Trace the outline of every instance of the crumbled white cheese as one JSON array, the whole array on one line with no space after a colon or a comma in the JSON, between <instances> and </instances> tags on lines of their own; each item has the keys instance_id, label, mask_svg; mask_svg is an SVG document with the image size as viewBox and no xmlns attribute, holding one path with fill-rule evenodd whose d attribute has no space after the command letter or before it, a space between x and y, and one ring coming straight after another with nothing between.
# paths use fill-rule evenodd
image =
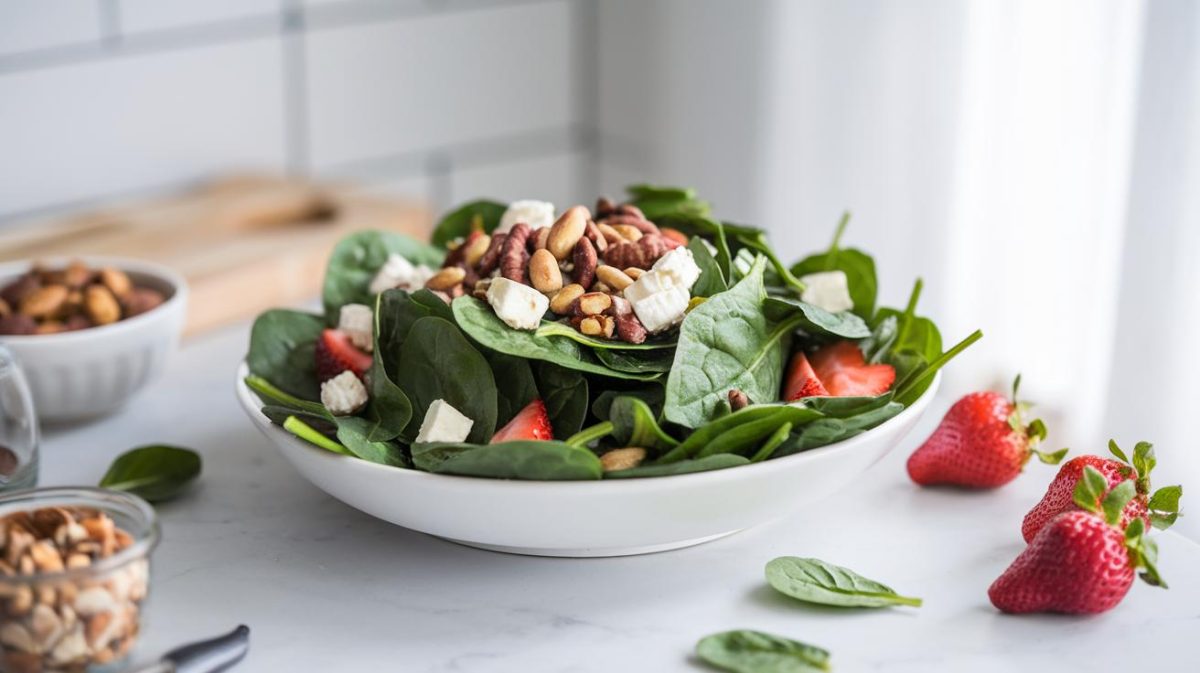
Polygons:
<instances>
[{"instance_id":1,"label":"crumbled white cheese","mask_svg":"<svg viewBox=\"0 0 1200 673\"><path fill-rule=\"evenodd\" d=\"M397 288L409 291L421 288L436 271L425 265L413 265L401 255L392 252L369 285L369 290L373 295L389 289Z\"/></svg>"},{"instance_id":2,"label":"crumbled white cheese","mask_svg":"<svg viewBox=\"0 0 1200 673\"><path fill-rule=\"evenodd\" d=\"M463 414L442 399L438 399L431 403L427 410L415 441L419 443L434 442L462 442L467 438L473 425L473 420Z\"/></svg>"},{"instance_id":3,"label":"crumbled white cheese","mask_svg":"<svg viewBox=\"0 0 1200 673\"><path fill-rule=\"evenodd\" d=\"M690 300L690 290L701 273L690 250L680 247L665 254L645 273L624 290L624 295L631 303L639 319L649 332L656 333L672 327L682 321Z\"/></svg>"},{"instance_id":4,"label":"crumbled white cheese","mask_svg":"<svg viewBox=\"0 0 1200 673\"><path fill-rule=\"evenodd\" d=\"M556 220L554 203L535 200L519 200L511 203L503 214L499 224L494 233L506 233L517 223L524 222L533 230L551 226Z\"/></svg>"},{"instance_id":5,"label":"crumbled white cheese","mask_svg":"<svg viewBox=\"0 0 1200 673\"><path fill-rule=\"evenodd\" d=\"M804 275L798 279L806 286L801 295L801 300L830 312L836 313L852 309L854 305L849 293L847 276L843 271L835 270Z\"/></svg>"},{"instance_id":6,"label":"crumbled white cheese","mask_svg":"<svg viewBox=\"0 0 1200 673\"><path fill-rule=\"evenodd\" d=\"M322 383L320 397L322 403L330 413L336 416L351 415L365 406L369 398L366 388L360 379L351 370L347 370Z\"/></svg>"},{"instance_id":7,"label":"crumbled white cheese","mask_svg":"<svg viewBox=\"0 0 1200 673\"><path fill-rule=\"evenodd\" d=\"M355 346L370 353L373 349L373 343L374 321L372 309L366 305L353 303L342 306L339 313L338 329L346 334Z\"/></svg>"},{"instance_id":8,"label":"crumbled white cheese","mask_svg":"<svg viewBox=\"0 0 1200 673\"><path fill-rule=\"evenodd\" d=\"M532 330L537 328L549 305L549 299L532 287L502 277L493 279L487 291L487 300L499 318L514 329Z\"/></svg>"},{"instance_id":9,"label":"crumbled white cheese","mask_svg":"<svg viewBox=\"0 0 1200 673\"><path fill-rule=\"evenodd\" d=\"M690 299L690 293L682 286L674 286L635 300L630 300L636 315L648 332L657 333L665 330L681 322L686 314Z\"/></svg>"},{"instance_id":10,"label":"crumbled white cheese","mask_svg":"<svg viewBox=\"0 0 1200 673\"><path fill-rule=\"evenodd\" d=\"M695 263L693 254L688 248L680 246L666 253L653 264L651 271L670 276L674 285L681 286L688 290L695 284L701 273L699 266Z\"/></svg>"}]
</instances>

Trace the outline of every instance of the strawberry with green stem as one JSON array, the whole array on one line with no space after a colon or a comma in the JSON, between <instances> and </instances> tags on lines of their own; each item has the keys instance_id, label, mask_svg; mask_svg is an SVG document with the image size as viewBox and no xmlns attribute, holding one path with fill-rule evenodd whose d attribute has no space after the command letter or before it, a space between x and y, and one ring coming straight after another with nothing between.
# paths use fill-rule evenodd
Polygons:
<instances>
[{"instance_id":1,"label":"strawberry with green stem","mask_svg":"<svg viewBox=\"0 0 1200 673\"><path fill-rule=\"evenodd\" d=\"M994 606L1007 613L1055 612L1073 614L1092 614L1106 611L1116 606L1128 592L1138 571L1142 579L1153 586L1167 587L1157 570L1157 545L1145 535L1147 530L1143 519L1135 518L1124 529L1118 526L1123 510L1138 491L1133 479L1127 480L1110 489L1107 478L1094 467L1086 466L1072 496L1079 509L1061 513L1040 530L1029 545L989 588L988 595Z\"/></svg>"},{"instance_id":2,"label":"strawberry with green stem","mask_svg":"<svg viewBox=\"0 0 1200 673\"><path fill-rule=\"evenodd\" d=\"M1108 446L1113 458L1091 455L1078 456L1063 464L1041 500L1028 512L1023 521L1022 534L1027 542L1031 541L1042 527L1059 514L1076 509L1074 492L1086 468L1093 468L1106 479L1108 490L1128 480L1133 480L1136 492L1123 511L1120 526L1127 526L1135 517L1143 520L1144 524L1164 529L1172 525L1179 516L1179 503L1183 490L1180 485L1167 486L1151 492L1150 475L1157 462L1153 447L1149 442L1139 442L1134 447L1132 459L1111 439Z\"/></svg>"}]
</instances>

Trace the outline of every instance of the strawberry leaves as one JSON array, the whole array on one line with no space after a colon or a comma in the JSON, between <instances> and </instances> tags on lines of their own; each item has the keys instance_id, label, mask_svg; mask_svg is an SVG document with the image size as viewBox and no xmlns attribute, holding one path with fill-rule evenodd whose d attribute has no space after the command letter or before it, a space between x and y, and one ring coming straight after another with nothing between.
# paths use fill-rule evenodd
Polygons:
<instances>
[{"instance_id":1,"label":"strawberry leaves","mask_svg":"<svg viewBox=\"0 0 1200 673\"><path fill-rule=\"evenodd\" d=\"M1147 536L1144 521L1136 517L1125 530L1125 537L1126 547L1129 552L1130 562L1133 567L1140 570L1139 577L1152 586L1167 588L1167 584L1162 578L1157 569L1157 544Z\"/></svg>"},{"instance_id":2,"label":"strawberry leaves","mask_svg":"<svg viewBox=\"0 0 1200 673\"><path fill-rule=\"evenodd\" d=\"M1101 515L1108 524L1114 526L1118 525L1125 507L1139 493L1134 479L1126 479L1106 493L1107 481L1100 471L1091 466L1086 466L1073 494L1075 504L1085 510ZM1134 517L1123 532L1131 566L1140 571L1139 576L1150 585L1167 588L1157 569L1157 544L1146 535L1146 523L1141 517ZM1161 497L1160 505L1169 506L1174 495L1173 489ZM1173 504L1177 510L1178 502L1176 497Z\"/></svg>"},{"instance_id":3,"label":"strawberry leaves","mask_svg":"<svg viewBox=\"0 0 1200 673\"><path fill-rule=\"evenodd\" d=\"M1155 528L1162 530L1172 526L1180 515L1179 508L1179 502L1183 492L1182 486L1178 485L1161 487L1150 497L1149 504L1151 523Z\"/></svg>"},{"instance_id":4,"label":"strawberry leaves","mask_svg":"<svg viewBox=\"0 0 1200 673\"><path fill-rule=\"evenodd\" d=\"M1144 441L1138 443L1134 446L1132 461L1114 440L1109 440L1108 449L1111 454L1127 465L1129 477L1136 480L1137 494L1148 494L1150 490L1150 474L1156 466L1157 460L1152 444ZM1175 523L1180 515L1179 502L1183 492L1182 486L1174 485L1160 488L1149 497L1148 504L1150 522L1153 527L1161 530L1169 528Z\"/></svg>"},{"instance_id":5,"label":"strawberry leaves","mask_svg":"<svg viewBox=\"0 0 1200 673\"><path fill-rule=\"evenodd\" d=\"M1093 513L1100 513L1099 501L1104 497L1108 484L1103 474L1093 467L1086 465L1073 493L1073 501L1080 508Z\"/></svg>"}]
</instances>

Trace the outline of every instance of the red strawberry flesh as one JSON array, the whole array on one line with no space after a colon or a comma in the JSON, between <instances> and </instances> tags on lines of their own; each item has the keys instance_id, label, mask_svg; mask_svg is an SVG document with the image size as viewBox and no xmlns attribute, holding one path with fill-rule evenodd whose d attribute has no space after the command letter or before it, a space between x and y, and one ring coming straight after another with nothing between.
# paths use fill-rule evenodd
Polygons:
<instances>
[{"instance_id":1,"label":"red strawberry flesh","mask_svg":"<svg viewBox=\"0 0 1200 673\"><path fill-rule=\"evenodd\" d=\"M895 369L889 364L866 364L863 354L857 345L850 341L839 341L823 347L815 352L810 360L814 373L831 396L877 396L887 391L895 380Z\"/></svg>"},{"instance_id":2,"label":"red strawberry flesh","mask_svg":"<svg viewBox=\"0 0 1200 673\"><path fill-rule=\"evenodd\" d=\"M490 441L491 444L509 441L526 440L549 440L553 438L553 434L547 411L541 399L534 399L519 412L504 426L495 432Z\"/></svg>"},{"instance_id":3,"label":"red strawberry flesh","mask_svg":"<svg viewBox=\"0 0 1200 673\"><path fill-rule=\"evenodd\" d=\"M802 352L797 352L792 358L788 369L785 386L784 399L789 402L812 396L828 396L829 393L815 373L806 355Z\"/></svg>"},{"instance_id":4,"label":"red strawberry flesh","mask_svg":"<svg viewBox=\"0 0 1200 673\"><path fill-rule=\"evenodd\" d=\"M324 382L348 370L352 371L361 378L372 366L372 356L354 346L345 333L335 329L325 329L317 341L315 351L315 365L318 381Z\"/></svg>"}]
</instances>

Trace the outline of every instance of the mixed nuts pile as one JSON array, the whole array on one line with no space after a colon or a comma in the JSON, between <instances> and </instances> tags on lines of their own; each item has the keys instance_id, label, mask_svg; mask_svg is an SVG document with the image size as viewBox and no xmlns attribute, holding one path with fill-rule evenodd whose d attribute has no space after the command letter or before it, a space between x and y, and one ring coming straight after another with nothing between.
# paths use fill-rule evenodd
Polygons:
<instances>
[{"instance_id":1,"label":"mixed nuts pile","mask_svg":"<svg viewBox=\"0 0 1200 673\"><path fill-rule=\"evenodd\" d=\"M139 632L140 615L148 584L148 561L140 557L98 574L60 573L89 568L133 545L133 538L104 513L94 509L53 507L11 514L0 521L0 670L16 673L82 672L92 665L101 665L123 659L134 646Z\"/></svg>"},{"instance_id":2,"label":"mixed nuts pile","mask_svg":"<svg viewBox=\"0 0 1200 673\"><path fill-rule=\"evenodd\" d=\"M0 290L0 334L15 335L50 334L106 325L144 313L162 304L166 297L156 289L136 286L125 272L111 267L92 269L79 260L74 260L64 269L50 269L40 263Z\"/></svg>"}]
</instances>

